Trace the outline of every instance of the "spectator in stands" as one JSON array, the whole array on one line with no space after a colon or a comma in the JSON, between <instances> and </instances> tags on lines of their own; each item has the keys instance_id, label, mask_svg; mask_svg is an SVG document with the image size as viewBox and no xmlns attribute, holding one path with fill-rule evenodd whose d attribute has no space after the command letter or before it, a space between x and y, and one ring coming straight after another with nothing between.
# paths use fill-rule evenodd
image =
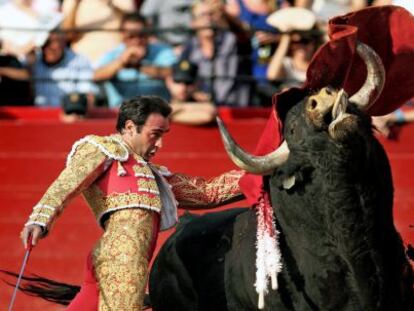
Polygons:
<instances>
[{"instance_id":1,"label":"spectator in stands","mask_svg":"<svg viewBox=\"0 0 414 311\"><path fill-rule=\"evenodd\" d=\"M311 8L316 15L318 21L325 23L327 23L329 19L335 16L342 15L347 13L353 11L359 10L365 8L367 5L367 0L313 0Z\"/></svg>"},{"instance_id":2,"label":"spectator in stands","mask_svg":"<svg viewBox=\"0 0 414 311\"><path fill-rule=\"evenodd\" d=\"M28 69L23 66L18 60L17 58L11 55L0 55L0 106L13 106L32 105L33 102L31 89L29 79L30 75Z\"/></svg>"},{"instance_id":3,"label":"spectator in stands","mask_svg":"<svg viewBox=\"0 0 414 311\"><path fill-rule=\"evenodd\" d=\"M296 7L308 8L309 9L311 7L313 0L289 0L290 4Z\"/></svg>"},{"instance_id":4,"label":"spectator in stands","mask_svg":"<svg viewBox=\"0 0 414 311\"><path fill-rule=\"evenodd\" d=\"M282 35L277 49L273 55L267 71L267 76L269 80L281 83L280 87L284 88L296 86L300 86L305 81L307 69L314 54L321 43L321 36L315 36L311 34L301 34L297 33L290 35L286 34Z\"/></svg>"},{"instance_id":5,"label":"spectator in stands","mask_svg":"<svg viewBox=\"0 0 414 311\"><path fill-rule=\"evenodd\" d=\"M116 46L122 42L122 35L118 32L113 30L120 28L122 19L125 14L134 12L136 8L134 0L63 0L62 10L64 15L64 20L62 24L62 29L79 29L79 32L69 32L68 39L74 51L87 57L93 64L105 54ZM95 29L95 31L82 31L88 29Z\"/></svg>"},{"instance_id":6,"label":"spectator in stands","mask_svg":"<svg viewBox=\"0 0 414 311\"><path fill-rule=\"evenodd\" d=\"M158 28L166 28L175 29L180 28L189 29L191 21L191 6L194 0L145 0L140 11L143 16L147 18L152 26ZM157 33L157 38L173 46L178 50L181 50L182 45L190 39L190 32L180 31L176 32L172 31L165 32Z\"/></svg>"},{"instance_id":7,"label":"spectator in stands","mask_svg":"<svg viewBox=\"0 0 414 311\"><path fill-rule=\"evenodd\" d=\"M273 12L281 7L288 6L288 2L284 0L233 0L229 0L226 5L226 12L232 16L238 18L242 23L246 29L253 30L252 43L252 57L253 75L258 82L263 84L266 80L266 76L267 66L270 61L271 56L276 47L276 35L273 28L266 23L266 18Z\"/></svg>"},{"instance_id":8,"label":"spectator in stands","mask_svg":"<svg viewBox=\"0 0 414 311\"><path fill-rule=\"evenodd\" d=\"M92 81L93 75L93 70L89 61L84 57L74 52L69 48L66 47L66 43L64 39L64 35L58 31L54 31L50 33L47 41L42 47L41 51L36 57L35 61L32 66L32 72L35 88L35 105L42 107L61 107L65 96L72 94L92 94L96 92L96 88Z\"/></svg>"},{"instance_id":9,"label":"spectator in stands","mask_svg":"<svg viewBox=\"0 0 414 311\"><path fill-rule=\"evenodd\" d=\"M383 116L373 117L372 120L373 124L380 134L387 138L391 139L395 138L394 131L395 126L397 126L413 122L414 120L414 105L413 101L410 101L401 108L387 115Z\"/></svg>"},{"instance_id":10,"label":"spectator in stands","mask_svg":"<svg viewBox=\"0 0 414 311\"><path fill-rule=\"evenodd\" d=\"M34 51L34 49L40 47L46 40L48 36L48 31L54 28L58 25L62 18L61 14L57 12L49 12L33 6L33 0L12 0L0 6L0 38L2 42L2 53L10 55L14 55L20 59L25 59L28 54ZM42 29L45 31L29 31L32 29ZM17 29L22 27L22 31Z\"/></svg>"},{"instance_id":11,"label":"spectator in stands","mask_svg":"<svg viewBox=\"0 0 414 311\"><path fill-rule=\"evenodd\" d=\"M268 22L271 24L275 20L277 28L283 32L280 38L277 49L273 55L270 63L268 67L267 76L268 80L277 82L280 89L296 86L300 86L306 79L306 72L308 67L315 52L323 42L324 33L320 30L316 24L316 18L312 11L303 9L297 10L288 8L274 13L274 15L269 17ZM304 19L309 19L308 25L303 26ZM288 14L282 17L283 13ZM285 18L286 22L281 21Z\"/></svg>"},{"instance_id":12,"label":"spectator in stands","mask_svg":"<svg viewBox=\"0 0 414 311\"><path fill-rule=\"evenodd\" d=\"M403 7L409 11L410 13L414 15L414 1L412 0L374 0L373 3L374 6L385 5L397 5Z\"/></svg>"},{"instance_id":13,"label":"spectator in stands","mask_svg":"<svg viewBox=\"0 0 414 311\"><path fill-rule=\"evenodd\" d=\"M248 56L250 55L250 43L247 35L235 24L231 16L226 13L220 0L212 0L208 1L196 1L192 8L192 25L196 30L196 36L191 39L183 50L182 58L190 61L198 66L198 75L197 77L200 82L200 89L205 92L211 94L211 98L214 103L218 105L227 105L235 107L249 106L251 97L251 85L249 81L241 80L244 77L251 75L251 69ZM212 27L222 27L227 25L231 31L225 29Z\"/></svg>"},{"instance_id":14,"label":"spectator in stands","mask_svg":"<svg viewBox=\"0 0 414 311\"><path fill-rule=\"evenodd\" d=\"M212 123L217 113L216 108L211 101L209 94L198 90L196 81L197 75L197 66L186 60L182 60L172 67L172 76L168 76L166 80L166 84L171 95L172 119L173 122L181 123L191 125L202 125Z\"/></svg>"},{"instance_id":15,"label":"spectator in stands","mask_svg":"<svg viewBox=\"0 0 414 311\"><path fill-rule=\"evenodd\" d=\"M60 12L62 0L27 0L24 2L31 2L33 10L39 13L40 14L55 14L56 12Z\"/></svg>"},{"instance_id":16,"label":"spectator in stands","mask_svg":"<svg viewBox=\"0 0 414 311\"><path fill-rule=\"evenodd\" d=\"M253 75L256 81L254 104L259 105L270 105L272 96L277 89L267 79L268 66L273 54L276 49L279 36L274 28L268 25L266 22L267 17L273 12L292 5L301 7L310 6L310 0L228 0L226 6L226 11L232 16L240 20L245 29L253 31L251 36L252 50L251 55Z\"/></svg>"},{"instance_id":17,"label":"spectator in stands","mask_svg":"<svg viewBox=\"0 0 414 311\"><path fill-rule=\"evenodd\" d=\"M164 81L167 76L171 74L171 67L176 61L176 57L171 47L165 44L159 43L150 43L148 39L148 35L145 31L146 23L145 19L137 13L134 13L125 15L122 23L123 35L123 43L111 51L104 55L102 59L97 63L94 77L96 81L105 81L104 86L108 99L109 106L113 107L118 106L125 100L140 95L157 95L169 100L169 94Z\"/></svg>"}]
</instances>

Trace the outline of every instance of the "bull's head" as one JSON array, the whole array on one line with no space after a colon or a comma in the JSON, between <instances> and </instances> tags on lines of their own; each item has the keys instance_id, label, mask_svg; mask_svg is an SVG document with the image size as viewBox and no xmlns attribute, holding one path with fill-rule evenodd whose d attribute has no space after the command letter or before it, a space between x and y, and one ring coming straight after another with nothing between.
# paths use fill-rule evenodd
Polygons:
<instances>
[{"instance_id":1,"label":"bull's head","mask_svg":"<svg viewBox=\"0 0 414 311\"><path fill-rule=\"evenodd\" d=\"M358 110L364 112L377 100L383 88L385 79L385 70L379 57L373 50L363 43L357 43L357 52L364 61L367 68L367 76L365 82L359 91L349 98L343 89L337 90L330 87L324 87L316 93L303 99L300 103L296 104L295 110L300 110L295 112L296 118L295 122L305 122L306 126L301 130L309 129L313 131L326 131L332 140L340 142L347 138L353 133L358 130ZM222 122L218 120L220 130L224 143L226 149L230 157L236 165L242 169L254 174L259 174L263 175L268 174L285 162L289 156L288 137L294 133L289 133L289 129L287 125L293 126L289 120L289 112L284 123L285 141L274 151L264 156L254 156L249 154L239 147L229 134ZM295 135L304 135L307 133L295 133Z\"/></svg>"}]
</instances>

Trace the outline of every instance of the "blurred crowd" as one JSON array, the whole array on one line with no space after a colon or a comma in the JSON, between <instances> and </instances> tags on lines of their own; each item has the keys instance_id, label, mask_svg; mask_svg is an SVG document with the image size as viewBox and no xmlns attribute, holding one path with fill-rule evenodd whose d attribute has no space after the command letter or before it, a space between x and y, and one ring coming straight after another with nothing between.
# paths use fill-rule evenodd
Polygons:
<instances>
[{"instance_id":1,"label":"blurred crowd","mask_svg":"<svg viewBox=\"0 0 414 311\"><path fill-rule=\"evenodd\" d=\"M67 117L83 117L92 106L118 107L123 100L139 95L158 95L168 100L173 108L173 120L189 124L205 124L213 121L218 106L242 107L271 105L271 95L287 87L300 85L305 79L306 70L314 53L326 38L326 23L332 17L373 5L397 4L414 12L414 1L408 0L163 0L0 0L0 106L23 105L34 105L40 107L62 107ZM278 13L295 7L302 8L310 22L305 25L301 24L302 16L290 15L284 17L287 21L283 24Z\"/></svg>"}]
</instances>

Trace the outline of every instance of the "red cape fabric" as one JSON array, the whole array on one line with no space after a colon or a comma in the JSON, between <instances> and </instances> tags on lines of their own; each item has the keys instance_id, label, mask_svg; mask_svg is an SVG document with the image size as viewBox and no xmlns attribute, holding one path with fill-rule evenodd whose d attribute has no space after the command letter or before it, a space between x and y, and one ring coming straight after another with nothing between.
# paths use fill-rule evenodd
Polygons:
<instances>
[{"instance_id":1,"label":"red cape fabric","mask_svg":"<svg viewBox=\"0 0 414 311\"><path fill-rule=\"evenodd\" d=\"M395 6L383 6L381 7L373 7L331 19L329 23L329 33L330 41L326 43L315 53L307 72L307 80L301 89L293 88L274 96L273 101L274 109L256 148L255 155L263 155L269 153L279 146L282 140L283 114L289 106L295 104L299 98L305 94L321 88L328 85L339 88L344 88L350 96L354 94L364 83L366 76L366 71L364 63L355 52L357 39L373 48L380 57L384 65L386 73L386 79L384 88L379 98L367 113L373 116L386 114L392 112L414 96L414 17L403 8ZM250 205L257 204L262 186L262 177L246 173L240 181L240 185Z\"/></svg>"}]
</instances>

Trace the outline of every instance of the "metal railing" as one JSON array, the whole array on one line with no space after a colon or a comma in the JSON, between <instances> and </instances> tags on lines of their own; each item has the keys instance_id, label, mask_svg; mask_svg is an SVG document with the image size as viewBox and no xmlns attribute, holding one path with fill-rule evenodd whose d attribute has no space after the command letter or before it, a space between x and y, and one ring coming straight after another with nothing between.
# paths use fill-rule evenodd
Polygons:
<instances>
[{"instance_id":1,"label":"metal railing","mask_svg":"<svg viewBox=\"0 0 414 311\"><path fill-rule=\"evenodd\" d=\"M251 85L254 92L254 86L259 83L268 83L275 86L286 83L290 83L293 82L285 79L269 81L265 79L260 80L252 75L239 75L235 76L227 75L218 75L215 71L215 65L217 57L217 54L215 50L211 59L211 73L207 76L199 75L196 82L208 83L210 86L214 85L217 80L232 80L236 83L247 83ZM143 33L156 37L163 33L184 33L191 37L195 35L197 31L205 29L213 29L216 34L222 31L229 31L229 28L217 27L200 27L198 28L184 27L164 28L148 27L142 30ZM73 29L58 29L54 31L66 34L69 33L81 33L101 31L108 32L123 32L125 29L117 28L75 28ZM31 83L45 82L43 83L57 83L66 81L75 83L88 81L95 82L91 79L82 79L78 78L74 79L54 79L35 76L30 77ZM48 29L42 28L36 28L32 29L21 27L12 27L8 28L4 27L0 29L1 30L6 30L28 32L48 31ZM244 32L249 36L253 36L254 32L259 31L269 32L275 34L282 34L284 33L277 30L271 31L264 29L253 28L246 30L239 30ZM131 83L148 84L153 83L153 81L144 79L131 79L133 80L123 81L123 83ZM239 54L239 63L242 63L246 61L251 61L253 55L249 54ZM321 35L320 30L312 30L305 32L295 32L305 36ZM210 87L210 95L213 102L215 102L215 94L214 87Z\"/></svg>"}]
</instances>

